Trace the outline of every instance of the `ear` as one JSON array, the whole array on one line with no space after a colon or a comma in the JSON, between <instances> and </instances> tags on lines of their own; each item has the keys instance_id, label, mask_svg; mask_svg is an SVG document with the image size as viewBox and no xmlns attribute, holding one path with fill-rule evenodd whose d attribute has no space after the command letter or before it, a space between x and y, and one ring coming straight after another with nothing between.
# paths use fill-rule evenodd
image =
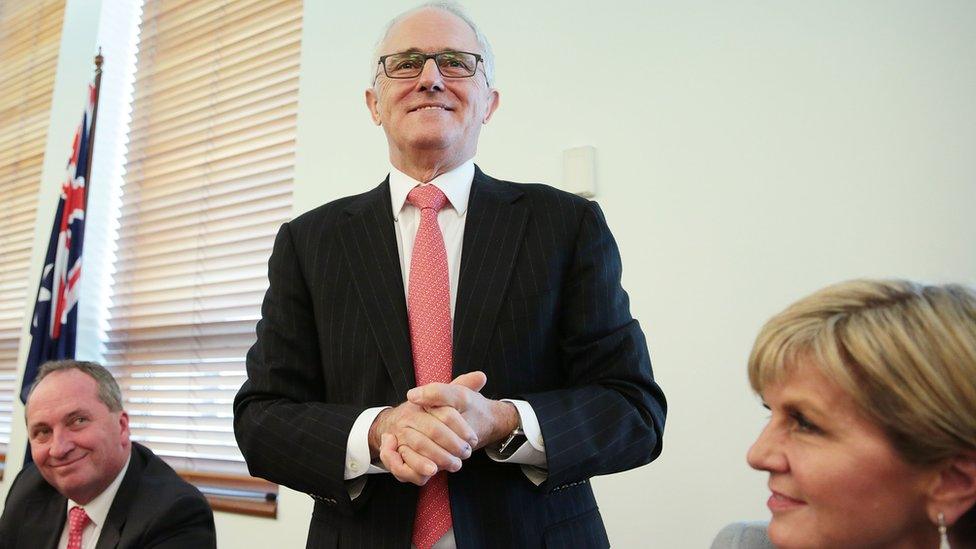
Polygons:
<instances>
[{"instance_id":1,"label":"ear","mask_svg":"<svg viewBox=\"0 0 976 549\"><path fill-rule=\"evenodd\" d=\"M498 107L500 102L500 95L497 89L492 88L488 90L488 99L483 120L483 124L487 124Z\"/></svg>"},{"instance_id":2,"label":"ear","mask_svg":"<svg viewBox=\"0 0 976 549\"><path fill-rule=\"evenodd\" d=\"M938 514L943 513L947 525L952 525L976 503L976 453L951 458L939 471L929 493L928 514L934 524L938 523Z\"/></svg>"},{"instance_id":3,"label":"ear","mask_svg":"<svg viewBox=\"0 0 976 549\"><path fill-rule=\"evenodd\" d=\"M119 413L119 418L120 432L124 440L128 440L130 435L129 422L129 418L126 412L124 410Z\"/></svg>"},{"instance_id":4,"label":"ear","mask_svg":"<svg viewBox=\"0 0 976 549\"><path fill-rule=\"evenodd\" d=\"M371 87L366 89L365 94L365 99L367 107L375 124L379 126L383 124L378 109L379 100L377 92L374 88Z\"/></svg>"}]
</instances>

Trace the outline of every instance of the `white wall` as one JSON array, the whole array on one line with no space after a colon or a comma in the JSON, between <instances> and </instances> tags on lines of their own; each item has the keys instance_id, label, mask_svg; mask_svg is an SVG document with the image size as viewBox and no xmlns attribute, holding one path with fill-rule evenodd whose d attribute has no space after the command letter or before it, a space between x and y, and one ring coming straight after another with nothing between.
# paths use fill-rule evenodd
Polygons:
<instances>
[{"instance_id":1,"label":"white wall","mask_svg":"<svg viewBox=\"0 0 976 549\"><path fill-rule=\"evenodd\" d=\"M495 177L559 183L561 150L583 144L597 147L598 196L620 245L633 311L646 330L657 377L669 398L670 408L663 456L648 467L594 481L612 542L619 547L706 547L719 528L732 520L765 518L765 477L748 469L743 456L765 418L747 386L744 365L752 340L764 320L794 299L831 282L859 276L893 276L976 284L976 229L968 213L976 202L976 47L971 38L976 25L976 3L943 1L705 2L622 1L600 5L582 0L542 3L500 0L470 3L469 10L488 35L496 51L501 107L483 134L478 163ZM385 176L385 142L382 131L371 124L362 99L375 34L388 18L414 2L311 3L305 5L295 196L296 214L335 197L369 189ZM311 499L283 488L277 521L217 514L220 547L303 547ZM37 242L47 239L46 220Z\"/></svg>"}]
</instances>

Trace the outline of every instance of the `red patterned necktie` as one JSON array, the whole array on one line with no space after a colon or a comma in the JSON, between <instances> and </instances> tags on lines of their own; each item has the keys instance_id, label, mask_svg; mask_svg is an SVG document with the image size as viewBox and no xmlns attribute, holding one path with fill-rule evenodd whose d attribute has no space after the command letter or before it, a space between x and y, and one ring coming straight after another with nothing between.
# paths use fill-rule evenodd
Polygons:
<instances>
[{"instance_id":1,"label":"red patterned necktie","mask_svg":"<svg viewBox=\"0 0 976 549\"><path fill-rule=\"evenodd\" d=\"M450 383L452 370L452 329L450 313L450 289L446 249L437 218L438 212L447 202L444 193L434 185L417 186L409 192L407 200L421 210L421 218L412 253L408 285L408 315L417 386L435 382ZM414 546L420 549L428 549L452 527L452 521L446 472L440 471L420 489L412 539Z\"/></svg>"},{"instance_id":2,"label":"red patterned necktie","mask_svg":"<svg viewBox=\"0 0 976 549\"><path fill-rule=\"evenodd\" d=\"M69 512L69 531L67 549L81 549L82 534L85 528L90 521L89 517L83 508L74 505Z\"/></svg>"}]
</instances>

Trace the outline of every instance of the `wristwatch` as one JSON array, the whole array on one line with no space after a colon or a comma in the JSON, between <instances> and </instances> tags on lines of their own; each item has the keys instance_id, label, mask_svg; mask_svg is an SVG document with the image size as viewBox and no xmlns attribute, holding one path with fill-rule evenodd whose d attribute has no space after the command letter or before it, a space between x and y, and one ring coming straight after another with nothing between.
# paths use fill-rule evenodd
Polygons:
<instances>
[{"instance_id":1,"label":"wristwatch","mask_svg":"<svg viewBox=\"0 0 976 549\"><path fill-rule=\"evenodd\" d=\"M505 455L507 448L512 453L520 447L527 439L523 430L520 425L515 428L501 444L498 449L499 454Z\"/></svg>"}]
</instances>

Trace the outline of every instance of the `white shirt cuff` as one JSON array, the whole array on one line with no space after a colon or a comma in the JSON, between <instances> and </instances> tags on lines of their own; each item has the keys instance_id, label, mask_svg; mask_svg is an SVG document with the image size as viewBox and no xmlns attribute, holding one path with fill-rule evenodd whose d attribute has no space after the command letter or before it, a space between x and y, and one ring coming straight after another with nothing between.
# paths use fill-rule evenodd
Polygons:
<instances>
[{"instance_id":1,"label":"white shirt cuff","mask_svg":"<svg viewBox=\"0 0 976 549\"><path fill-rule=\"evenodd\" d=\"M502 401L512 403L516 408L519 415L520 425L530 445L545 457L545 446L538 420L533 408L527 401L511 399L501 399ZM542 465L546 464L543 460Z\"/></svg>"},{"instance_id":2,"label":"white shirt cuff","mask_svg":"<svg viewBox=\"0 0 976 549\"><path fill-rule=\"evenodd\" d=\"M347 447L344 471L344 480L351 480L367 474L387 473L386 469L371 464L368 440L369 430L372 424L380 412L391 407L387 406L381 406L367 409L361 413L352 426L347 442Z\"/></svg>"},{"instance_id":3,"label":"white shirt cuff","mask_svg":"<svg viewBox=\"0 0 976 549\"><path fill-rule=\"evenodd\" d=\"M524 473L531 481L537 485L541 484L547 477L547 464L544 441L542 437L541 430L537 417L531 405L526 401L510 399L502 399L502 401L511 402L517 409L520 425L525 434L527 441L506 458L502 457L495 447L486 447L486 452L491 459L497 462L520 464Z\"/></svg>"}]
</instances>

